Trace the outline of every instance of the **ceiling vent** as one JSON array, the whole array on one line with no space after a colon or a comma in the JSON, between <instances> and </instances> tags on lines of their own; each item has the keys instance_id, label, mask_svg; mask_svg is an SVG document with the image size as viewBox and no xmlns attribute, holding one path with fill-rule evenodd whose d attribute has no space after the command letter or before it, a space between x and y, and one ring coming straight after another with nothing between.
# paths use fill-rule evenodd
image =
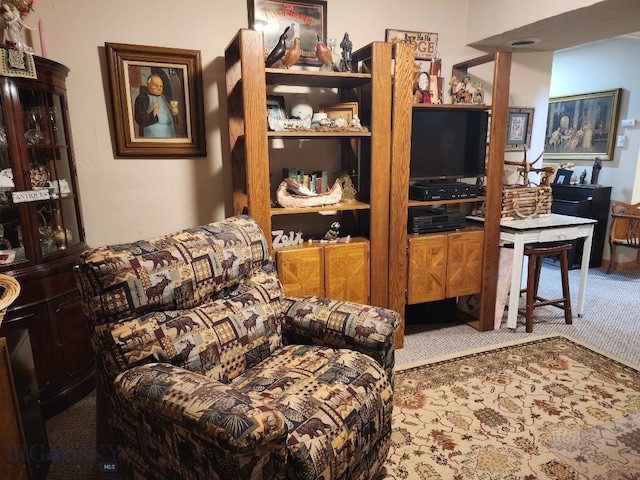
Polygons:
<instances>
[{"instance_id":1,"label":"ceiling vent","mask_svg":"<svg viewBox=\"0 0 640 480\"><path fill-rule=\"evenodd\" d=\"M531 37L529 38L524 38L516 39L505 42L506 45L515 48L520 48L536 44L540 42L541 38Z\"/></svg>"}]
</instances>

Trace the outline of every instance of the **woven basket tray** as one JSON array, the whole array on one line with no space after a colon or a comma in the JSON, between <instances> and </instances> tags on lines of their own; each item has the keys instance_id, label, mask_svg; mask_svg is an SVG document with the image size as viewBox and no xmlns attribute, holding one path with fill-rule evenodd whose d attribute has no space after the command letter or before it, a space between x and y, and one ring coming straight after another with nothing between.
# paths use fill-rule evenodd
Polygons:
<instances>
[{"instance_id":1,"label":"woven basket tray","mask_svg":"<svg viewBox=\"0 0 640 480\"><path fill-rule=\"evenodd\" d=\"M1 325L8 308L18 296L21 290L20 285L14 278L0 273L0 325Z\"/></svg>"},{"instance_id":2,"label":"woven basket tray","mask_svg":"<svg viewBox=\"0 0 640 480\"><path fill-rule=\"evenodd\" d=\"M513 186L503 186L501 217L515 220L522 219L534 218L547 215L551 213L552 199L552 191L551 187L543 186L528 187L528 186L513 185Z\"/></svg>"}]
</instances>

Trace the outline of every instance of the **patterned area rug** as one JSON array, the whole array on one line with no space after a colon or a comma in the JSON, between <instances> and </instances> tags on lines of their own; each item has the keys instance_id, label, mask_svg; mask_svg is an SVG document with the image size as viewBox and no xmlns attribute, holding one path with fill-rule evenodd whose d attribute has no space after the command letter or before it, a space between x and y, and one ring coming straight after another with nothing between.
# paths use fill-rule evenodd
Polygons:
<instances>
[{"instance_id":1,"label":"patterned area rug","mask_svg":"<svg viewBox=\"0 0 640 480\"><path fill-rule=\"evenodd\" d=\"M391 449L381 479L457 480L461 479L508 480L640 479L640 371L591 348L562 336L549 336L424 363L404 366L395 375L394 423Z\"/></svg>"}]
</instances>

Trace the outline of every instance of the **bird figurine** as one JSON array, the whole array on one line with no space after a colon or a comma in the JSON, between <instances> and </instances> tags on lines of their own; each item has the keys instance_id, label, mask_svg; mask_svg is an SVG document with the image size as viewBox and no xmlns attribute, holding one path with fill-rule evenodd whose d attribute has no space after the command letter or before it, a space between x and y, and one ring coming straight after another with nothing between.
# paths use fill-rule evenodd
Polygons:
<instances>
[{"instance_id":1,"label":"bird figurine","mask_svg":"<svg viewBox=\"0 0 640 480\"><path fill-rule=\"evenodd\" d=\"M291 23L290 27L290 31L288 33L287 39L285 40L285 44L287 49L291 49L293 47L295 36L296 38L296 32L295 23Z\"/></svg>"},{"instance_id":2,"label":"bird figurine","mask_svg":"<svg viewBox=\"0 0 640 480\"><path fill-rule=\"evenodd\" d=\"M291 27L287 26L281 35L276 45L269 54L265 62L265 65L267 68L272 66L279 60L283 57L286 51L286 47L285 43L287 38L287 33Z\"/></svg>"},{"instance_id":3,"label":"bird figurine","mask_svg":"<svg viewBox=\"0 0 640 480\"><path fill-rule=\"evenodd\" d=\"M341 226L339 222L335 221L336 222L332 222L329 228L324 235L323 240L332 241L338 239L339 235L339 231Z\"/></svg>"},{"instance_id":4,"label":"bird figurine","mask_svg":"<svg viewBox=\"0 0 640 480\"><path fill-rule=\"evenodd\" d=\"M299 59L301 55L302 51L300 45L300 41L299 37L295 37L293 42L293 46L285 52L284 56L282 57L282 61L284 65L287 69L294 65Z\"/></svg>"},{"instance_id":5,"label":"bird figurine","mask_svg":"<svg viewBox=\"0 0 640 480\"><path fill-rule=\"evenodd\" d=\"M334 67L332 52L322 40L321 36L317 34L316 55L321 64L320 70L329 71L333 71Z\"/></svg>"}]
</instances>

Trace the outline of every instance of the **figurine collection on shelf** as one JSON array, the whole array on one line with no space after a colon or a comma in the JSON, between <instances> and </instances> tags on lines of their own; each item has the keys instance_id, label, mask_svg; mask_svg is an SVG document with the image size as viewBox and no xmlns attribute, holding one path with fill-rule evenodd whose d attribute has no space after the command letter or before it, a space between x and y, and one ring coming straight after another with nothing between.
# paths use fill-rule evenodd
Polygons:
<instances>
[{"instance_id":1,"label":"figurine collection on shelf","mask_svg":"<svg viewBox=\"0 0 640 480\"><path fill-rule=\"evenodd\" d=\"M472 81L471 76L464 74L460 80L457 76L453 75L449 83L449 92L452 104L484 104L484 90L483 90L481 81Z\"/></svg>"}]
</instances>

